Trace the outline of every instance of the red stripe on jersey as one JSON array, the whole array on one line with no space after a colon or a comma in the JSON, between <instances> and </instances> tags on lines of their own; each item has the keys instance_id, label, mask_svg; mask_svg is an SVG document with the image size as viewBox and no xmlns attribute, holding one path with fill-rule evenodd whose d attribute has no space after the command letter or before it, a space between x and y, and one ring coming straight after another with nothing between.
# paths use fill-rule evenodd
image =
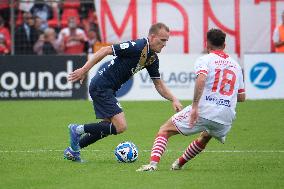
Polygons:
<instances>
[{"instance_id":1,"label":"red stripe on jersey","mask_svg":"<svg viewBox=\"0 0 284 189\"><path fill-rule=\"evenodd\" d=\"M238 93L244 93L245 91L245 89L240 89L239 88Z\"/></svg>"},{"instance_id":2,"label":"red stripe on jersey","mask_svg":"<svg viewBox=\"0 0 284 189\"><path fill-rule=\"evenodd\" d=\"M218 50L212 50L214 51L210 51L210 53L213 53L225 59L229 57L227 54L222 51Z\"/></svg>"},{"instance_id":3,"label":"red stripe on jersey","mask_svg":"<svg viewBox=\"0 0 284 189\"><path fill-rule=\"evenodd\" d=\"M201 73L205 75L207 75L209 73L205 70L200 70L195 74L197 75L201 74Z\"/></svg>"}]
</instances>

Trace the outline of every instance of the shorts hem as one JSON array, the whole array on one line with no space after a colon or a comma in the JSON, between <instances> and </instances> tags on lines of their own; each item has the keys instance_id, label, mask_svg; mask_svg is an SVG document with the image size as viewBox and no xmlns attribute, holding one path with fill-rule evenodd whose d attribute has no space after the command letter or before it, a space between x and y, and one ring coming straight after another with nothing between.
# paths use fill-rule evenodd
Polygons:
<instances>
[{"instance_id":1,"label":"shorts hem","mask_svg":"<svg viewBox=\"0 0 284 189\"><path fill-rule=\"evenodd\" d=\"M184 134L177 126L173 120L174 118L171 119L171 120L173 124L176 128L179 133L185 136L188 136Z\"/></svg>"},{"instance_id":2,"label":"shorts hem","mask_svg":"<svg viewBox=\"0 0 284 189\"><path fill-rule=\"evenodd\" d=\"M96 119L100 119L111 118L116 115L124 111L121 111L123 110L116 112L115 113L104 116L100 116L96 115Z\"/></svg>"}]
</instances>

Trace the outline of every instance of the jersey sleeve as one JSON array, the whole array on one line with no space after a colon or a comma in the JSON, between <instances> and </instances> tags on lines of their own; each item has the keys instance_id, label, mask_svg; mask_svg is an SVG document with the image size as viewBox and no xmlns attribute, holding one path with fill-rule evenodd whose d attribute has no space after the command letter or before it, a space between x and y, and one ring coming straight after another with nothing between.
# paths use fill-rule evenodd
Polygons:
<instances>
[{"instance_id":1,"label":"jersey sleeve","mask_svg":"<svg viewBox=\"0 0 284 189\"><path fill-rule=\"evenodd\" d=\"M196 76L200 75L198 74L203 74L207 76L209 68L208 70L208 66L206 61L205 61L203 57L201 57L197 59L195 63L194 68Z\"/></svg>"},{"instance_id":2,"label":"jersey sleeve","mask_svg":"<svg viewBox=\"0 0 284 189\"><path fill-rule=\"evenodd\" d=\"M152 80L153 79L160 79L159 64L159 62L158 57L152 64L146 67L147 70Z\"/></svg>"},{"instance_id":3,"label":"jersey sleeve","mask_svg":"<svg viewBox=\"0 0 284 189\"><path fill-rule=\"evenodd\" d=\"M117 44L113 44L112 47L113 51L113 55L116 56L120 57L127 56L127 57L131 56L135 56L140 52L139 49L139 41L137 40L135 41L129 41Z\"/></svg>"},{"instance_id":4,"label":"jersey sleeve","mask_svg":"<svg viewBox=\"0 0 284 189\"><path fill-rule=\"evenodd\" d=\"M238 90L238 94L246 93L245 92L245 88L243 75L242 71L240 71L239 84Z\"/></svg>"}]
</instances>

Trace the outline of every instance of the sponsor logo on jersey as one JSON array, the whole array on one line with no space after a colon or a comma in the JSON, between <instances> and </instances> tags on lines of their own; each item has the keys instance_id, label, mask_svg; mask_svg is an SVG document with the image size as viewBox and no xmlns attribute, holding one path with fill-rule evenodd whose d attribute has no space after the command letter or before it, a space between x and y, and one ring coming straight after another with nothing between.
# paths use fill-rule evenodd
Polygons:
<instances>
[{"instance_id":1,"label":"sponsor logo on jersey","mask_svg":"<svg viewBox=\"0 0 284 189\"><path fill-rule=\"evenodd\" d=\"M228 106L226 107L231 107L230 100L222 99L222 98L220 99L214 96L207 96L205 97L206 101L212 102L217 104L215 105Z\"/></svg>"},{"instance_id":2,"label":"sponsor logo on jersey","mask_svg":"<svg viewBox=\"0 0 284 189\"><path fill-rule=\"evenodd\" d=\"M231 107L230 102L230 100L220 99L216 102L217 105L221 105L229 107Z\"/></svg>"},{"instance_id":3,"label":"sponsor logo on jersey","mask_svg":"<svg viewBox=\"0 0 284 189\"><path fill-rule=\"evenodd\" d=\"M147 46L145 46L141 53L140 60L139 58L139 62L136 67L137 68L133 68L131 69L132 75L133 75L138 72L144 68L146 67L144 66L148 66L150 65L156 60L155 55L153 55L149 57L147 55Z\"/></svg>"},{"instance_id":4,"label":"sponsor logo on jersey","mask_svg":"<svg viewBox=\"0 0 284 189\"><path fill-rule=\"evenodd\" d=\"M116 103L118 107L122 109L122 107L120 103L118 102Z\"/></svg>"},{"instance_id":5,"label":"sponsor logo on jersey","mask_svg":"<svg viewBox=\"0 0 284 189\"><path fill-rule=\"evenodd\" d=\"M272 86L274 83L276 79L276 72L274 68L269 64L265 62L260 62L253 67L250 72L250 79L253 85L258 88L261 89L266 89Z\"/></svg>"}]
</instances>

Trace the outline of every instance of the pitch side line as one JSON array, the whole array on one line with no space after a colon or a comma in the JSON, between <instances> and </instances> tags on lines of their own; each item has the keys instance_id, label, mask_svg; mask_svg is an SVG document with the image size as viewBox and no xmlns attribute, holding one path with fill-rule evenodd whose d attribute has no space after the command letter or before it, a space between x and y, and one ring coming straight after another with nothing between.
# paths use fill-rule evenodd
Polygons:
<instances>
[{"instance_id":1,"label":"pitch side line","mask_svg":"<svg viewBox=\"0 0 284 189\"><path fill-rule=\"evenodd\" d=\"M201 153L284 153L284 150L205 150ZM0 150L0 153L40 153L57 152L63 152L63 150L42 149L41 149L37 150ZM105 152L107 153L112 152L114 151L96 150L83 150L81 151L92 152ZM171 150L167 150L165 151L169 153L174 152L183 152L185 151ZM151 152L151 150L141 150L144 152Z\"/></svg>"}]
</instances>

